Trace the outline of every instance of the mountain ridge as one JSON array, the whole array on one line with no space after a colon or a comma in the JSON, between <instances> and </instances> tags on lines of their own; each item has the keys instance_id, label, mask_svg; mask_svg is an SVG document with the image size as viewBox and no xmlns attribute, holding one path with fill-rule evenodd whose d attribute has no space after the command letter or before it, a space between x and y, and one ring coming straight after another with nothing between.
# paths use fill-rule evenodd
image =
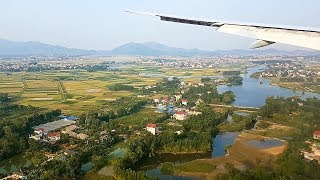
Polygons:
<instances>
[{"instance_id":1,"label":"mountain ridge","mask_svg":"<svg viewBox=\"0 0 320 180\"><path fill-rule=\"evenodd\" d=\"M198 56L215 56L238 55L242 56L259 55L287 55L316 56L320 56L319 52L313 52L298 50L300 51L283 51L275 49L249 50L238 49L230 50L213 50L215 51L201 50L196 48L192 49L186 49L182 48L172 47L162 44L155 42L150 42L140 43L132 42L124 44L115 48L111 50L89 50L73 48L69 48L57 45L52 45L39 42L30 41L26 42L22 42L12 41L4 39L0 39L0 57L42 56L75 56L98 55L104 56L107 55L123 55L146 56L183 56L187 57Z\"/></svg>"}]
</instances>

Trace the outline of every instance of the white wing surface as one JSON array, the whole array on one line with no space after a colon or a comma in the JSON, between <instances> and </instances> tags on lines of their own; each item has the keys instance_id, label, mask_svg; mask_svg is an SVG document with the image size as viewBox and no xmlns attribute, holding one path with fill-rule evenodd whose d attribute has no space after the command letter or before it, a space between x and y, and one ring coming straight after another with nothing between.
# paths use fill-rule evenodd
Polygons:
<instances>
[{"instance_id":1,"label":"white wing surface","mask_svg":"<svg viewBox=\"0 0 320 180\"><path fill-rule=\"evenodd\" d=\"M204 26L215 27L217 31L245 37L257 39L257 41L253 44L252 44L251 48L257 48L266 46L275 43L281 43L291 45L320 50L320 29L313 28L299 27L294 27L275 25L266 25L262 24L231 22L223 21L203 20L199 20L187 18L178 17L174 16L149 13L144 13L132 11L126 11L130 13L149 15L159 17L163 21Z\"/></svg>"}]
</instances>

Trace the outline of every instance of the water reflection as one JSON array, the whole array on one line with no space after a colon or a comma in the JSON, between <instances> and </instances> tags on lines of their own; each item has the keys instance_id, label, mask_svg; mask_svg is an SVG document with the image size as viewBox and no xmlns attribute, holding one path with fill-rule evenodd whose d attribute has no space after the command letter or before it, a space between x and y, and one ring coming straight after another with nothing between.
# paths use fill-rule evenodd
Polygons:
<instances>
[{"instance_id":1,"label":"water reflection","mask_svg":"<svg viewBox=\"0 0 320 180\"><path fill-rule=\"evenodd\" d=\"M217 87L219 93L222 93L226 91L233 91L236 96L235 102L232 104L236 106L255 107L260 107L264 105L266 98L271 96L278 97L285 97L300 96L302 99L316 97L320 99L320 94L314 93L305 92L305 93L284 88L270 85L270 81L267 79L261 79L249 78L253 73L262 71L266 66L256 66L258 67L249 68L247 69L248 73L246 74L242 74L243 80L243 84L239 86L230 86L222 85Z\"/></svg>"}]
</instances>

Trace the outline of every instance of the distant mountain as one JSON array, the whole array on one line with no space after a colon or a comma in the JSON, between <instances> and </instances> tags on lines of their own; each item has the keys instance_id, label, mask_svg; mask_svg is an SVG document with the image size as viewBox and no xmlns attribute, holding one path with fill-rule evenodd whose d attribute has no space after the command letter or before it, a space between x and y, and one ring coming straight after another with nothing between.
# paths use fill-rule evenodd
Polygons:
<instances>
[{"instance_id":1,"label":"distant mountain","mask_svg":"<svg viewBox=\"0 0 320 180\"><path fill-rule=\"evenodd\" d=\"M269 49L243 50L239 49L231 50L223 50L207 51L196 49L185 49L181 48L169 47L165 45L153 42L148 42L146 43L131 43L125 44L116 48L111 51L111 54L116 55L131 55L154 56L217 56L238 55L242 56L259 55L288 55L305 56L312 55L316 56L320 56L320 53L316 52L317 51L312 52L306 51L283 51L275 49Z\"/></svg>"},{"instance_id":2,"label":"distant mountain","mask_svg":"<svg viewBox=\"0 0 320 180\"><path fill-rule=\"evenodd\" d=\"M41 55L47 56L51 55L55 56L64 55L76 56L79 55L89 55L96 54L96 51L88 50L76 49L68 48L60 46L50 45L42 43L36 42L17 42L0 39L0 56L4 57L13 56L20 56Z\"/></svg>"},{"instance_id":3,"label":"distant mountain","mask_svg":"<svg viewBox=\"0 0 320 180\"><path fill-rule=\"evenodd\" d=\"M207 51L196 49L187 49L171 47L161 44L155 42L139 43L128 43L118 47L112 50L105 50L99 51L68 48L60 46L51 45L38 42L17 42L1 39L0 40L0 57L21 56L41 55L46 56L72 56L95 55L125 55L148 56L183 56L187 57L192 56L217 56L238 55L242 56L259 55L285 55L308 56L320 56L320 53L316 52L300 51L287 52L274 49L252 50L242 50L238 49L232 50L225 50Z\"/></svg>"}]
</instances>

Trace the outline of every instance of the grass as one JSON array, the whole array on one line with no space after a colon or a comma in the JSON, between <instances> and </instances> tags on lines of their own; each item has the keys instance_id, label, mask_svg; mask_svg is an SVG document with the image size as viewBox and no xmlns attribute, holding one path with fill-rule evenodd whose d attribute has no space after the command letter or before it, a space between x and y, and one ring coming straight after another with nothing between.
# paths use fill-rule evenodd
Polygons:
<instances>
[{"instance_id":1,"label":"grass","mask_svg":"<svg viewBox=\"0 0 320 180\"><path fill-rule=\"evenodd\" d=\"M163 114L156 113L154 109L144 109L136 113L130 115L115 119L115 121L116 121L123 124L130 125L135 125L143 127L147 125L149 123L155 123L157 119L164 116Z\"/></svg>"},{"instance_id":2,"label":"grass","mask_svg":"<svg viewBox=\"0 0 320 180\"><path fill-rule=\"evenodd\" d=\"M104 176L97 173L99 172L93 172L89 171L91 172L86 173L83 179L86 180L115 180L115 178L110 176Z\"/></svg>"},{"instance_id":3,"label":"grass","mask_svg":"<svg viewBox=\"0 0 320 180\"><path fill-rule=\"evenodd\" d=\"M208 161L204 160L197 160L176 166L176 168L175 169L179 171L190 172L195 172L208 173L212 172L216 169L216 165L212 164Z\"/></svg>"}]
</instances>

